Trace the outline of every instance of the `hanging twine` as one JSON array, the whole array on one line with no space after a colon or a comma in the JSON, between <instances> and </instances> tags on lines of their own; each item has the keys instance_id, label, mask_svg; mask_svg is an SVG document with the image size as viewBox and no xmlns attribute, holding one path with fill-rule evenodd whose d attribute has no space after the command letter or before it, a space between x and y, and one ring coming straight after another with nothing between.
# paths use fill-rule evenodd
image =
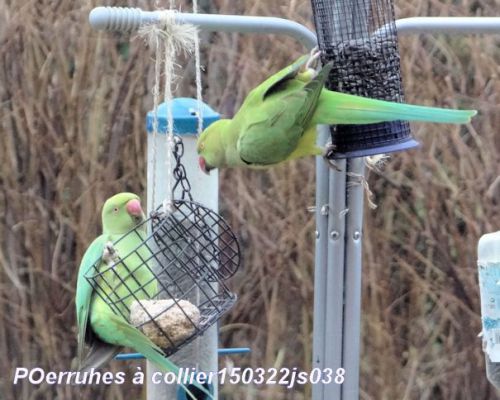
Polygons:
<instances>
[{"instance_id":1,"label":"hanging twine","mask_svg":"<svg viewBox=\"0 0 500 400\"><path fill-rule=\"evenodd\" d=\"M194 35L194 45L195 63L196 85L197 106L198 128L197 134L200 135L203 129L202 100L202 92L201 69L202 71L201 62L200 51L199 36L197 31ZM196 14L198 13L198 5L197 0L193 0L193 13Z\"/></svg>"},{"instance_id":2,"label":"hanging twine","mask_svg":"<svg viewBox=\"0 0 500 400\"><path fill-rule=\"evenodd\" d=\"M348 188L353 187L361 184L366 194L367 203L370 209L377 209L377 204L373 200L374 195L369 186L368 182L364 176L356 173L351 172L347 172L346 175L351 178L347 184ZM346 213L349 211L347 208Z\"/></svg>"},{"instance_id":3,"label":"hanging twine","mask_svg":"<svg viewBox=\"0 0 500 400\"><path fill-rule=\"evenodd\" d=\"M167 173L166 189L167 195L163 202L164 211L171 211L173 195L172 191L174 186L173 167L174 134L173 117L171 105L173 98L172 86L176 78L175 72L176 62L176 57L182 52L189 54L193 52L198 36L197 29L194 25L176 23L176 10L162 10L158 23L146 25L140 28L139 35L144 38L150 47L155 50L155 81L153 89L153 158L152 162L153 174L152 178L153 182L152 195L154 204L155 198L157 152L156 143L158 132L158 110L160 95L161 65L163 61L164 87L164 95L163 99L166 105L167 118L166 151L166 161L165 166Z\"/></svg>"},{"instance_id":4,"label":"hanging twine","mask_svg":"<svg viewBox=\"0 0 500 400\"><path fill-rule=\"evenodd\" d=\"M155 80L154 85L152 90L153 98L153 136L152 145L153 149L152 160L152 180L153 184L152 191L152 208L155 209L156 185L156 179L157 151L156 146L158 131L158 110L160 91L160 78L159 80L161 63L160 52L160 41L158 35L154 35L150 32L148 32L148 43L151 48L154 48L155 54L155 61L154 66Z\"/></svg>"},{"instance_id":5,"label":"hanging twine","mask_svg":"<svg viewBox=\"0 0 500 400\"><path fill-rule=\"evenodd\" d=\"M197 134L200 135L203 129L202 102L202 90L201 73L200 52L199 39L198 32L194 32L194 43L195 63L196 85L197 107L197 117L198 125ZM196 350L196 354L201 354L201 343L200 339L195 341ZM193 0L193 13L196 14L198 13L198 5L197 0ZM197 296L196 303L200 305L201 299L201 295L200 291L197 291ZM198 370L199 366L197 362L196 367Z\"/></svg>"},{"instance_id":6,"label":"hanging twine","mask_svg":"<svg viewBox=\"0 0 500 400\"><path fill-rule=\"evenodd\" d=\"M164 74L165 78L164 83L164 101L166 105L167 119L167 130L165 145L166 143L166 165L167 177L166 188L167 196L164 200L163 205L163 209L166 211L172 212L173 188L173 170L172 155L174 147L174 138L173 115L171 105L171 101L173 100L172 87L173 81L175 78L174 64L177 54L172 37L168 36L164 42ZM167 17L165 17L167 27Z\"/></svg>"}]
</instances>

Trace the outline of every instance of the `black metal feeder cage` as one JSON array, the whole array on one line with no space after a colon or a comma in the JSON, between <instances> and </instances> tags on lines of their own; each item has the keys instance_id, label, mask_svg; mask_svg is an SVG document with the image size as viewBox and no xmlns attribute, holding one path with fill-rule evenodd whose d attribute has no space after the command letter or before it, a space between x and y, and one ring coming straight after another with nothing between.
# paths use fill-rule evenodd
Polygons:
<instances>
[{"instance_id":1,"label":"black metal feeder cage","mask_svg":"<svg viewBox=\"0 0 500 400\"><path fill-rule=\"evenodd\" d=\"M326 85L328 89L366 97L397 102L404 102L400 66L400 60L393 4L392 0L311 0L317 33L319 47L322 52L323 62L334 62L330 78ZM364 125L338 125L331 128L331 139L334 150L327 156L334 159L360 157L405 150L418 146L418 142L411 136L410 127L408 121L395 121Z\"/></svg>"},{"instance_id":2,"label":"black metal feeder cage","mask_svg":"<svg viewBox=\"0 0 500 400\"><path fill-rule=\"evenodd\" d=\"M105 255L93 265L86 278L97 294L114 312L139 329L164 351L166 355L171 355L205 331L233 306L237 298L224 283L235 273L240 263L240 251L238 241L228 225L218 214L196 202L187 200L173 200L166 212L162 206L152 213L149 218L115 242L113 247L122 241L141 242L127 254L117 254L112 248L108 248Z\"/></svg>"}]
</instances>

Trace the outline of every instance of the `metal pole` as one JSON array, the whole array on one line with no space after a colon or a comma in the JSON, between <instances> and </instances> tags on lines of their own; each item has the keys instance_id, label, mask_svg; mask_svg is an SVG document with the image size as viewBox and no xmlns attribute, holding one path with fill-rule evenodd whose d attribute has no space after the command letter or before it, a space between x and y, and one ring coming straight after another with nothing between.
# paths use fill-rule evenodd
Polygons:
<instances>
[{"instance_id":1,"label":"metal pole","mask_svg":"<svg viewBox=\"0 0 500 400\"><path fill-rule=\"evenodd\" d=\"M280 18L270 17L205 14L176 13L176 21L193 24L206 31L248 33L281 34L289 36L297 40L310 50L317 42L316 35L306 27L296 22ZM500 17L412 17L396 20L396 26L399 34L403 35L423 33L472 34L496 34L500 32ZM162 11L146 11L136 8L106 7L97 7L92 10L89 16L89 21L93 28L99 30L128 32L138 29L141 25L159 21Z\"/></svg>"},{"instance_id":2,"label":"metal pole","mask_svg":"<svg viewBox=\"0 0 500 400\"><path fill-rule=\"evenodd\" d=\"M434 34L438 33L457 34L498 34L500 31L500 17L413 17L396 20L396 27L399 34L406 35L420 33L430 33Z\"/></svg>"},{"instance_id":3,"label":"metal pole","mask_svg":"<svg viewBox=\"0 0 500 400\"><path fill-rule=\"evenodd\" d=\"M313 357L312 368L320 368L322 371L325 366L325 353L324 351L326 342L325 331L326 319L328 314L326 309L327 301L327 281L325 278L327 274L328 253L327 252L329 211L328 200L328 167L325 161L320 157L316 157L316 238L315 261L314 286L313 339ZM328 140L330 135L328 125L318 126L318 146L323 147ZM312 397L319 400L324 398L322 385L313 385L312 390Z\"/></svg>"},{"instance_id":4,"label":"metal pole","mask_svg":"<svg viewBox=\"0 0 500 400\"><path fill-rule=\"evenodd\" d=\"M359 399L360 337L361 327L362 269L362 237L363 217L364 181L364 158L354 158L347 160L348 187L346 192L347 202L346 242L345 279L345 302L343 328L344 326L344 334L342 346L343 364L345 371L345 380L342 385L342 399Z\"/></svg>"},{"instance_id":5,"label":"metal pole","mask_svg":"<svg viewBox=\"0 0 500 400\"><path fill-rule=\"evenodd\" d=\"M346 160L339 160L335 162L336 168L329 168L328 205L329 211L328 216L327 267L326 281L327 293L326 299L325 344L324 350L325 356L325 367L333 370L332 377L335 377L336 369L343 366L342 342L345 334L343 331L344 307L345 253L345 236L347 227L345 218L346 206ZM341 386L332 381L329 385L323 385L324 400L331 400L340 398Z\"/></svg>"},{"instance_id":6,"label":"metal pole","mask_svg":"<svg viewBox=\"0 0 500 400\"><path fill-rule=\"evenodd\" d=\"M307 48L312 49L317 43L315 34L306 27L296 22L280 18L270 17L245 16L231 15L208 14L175 13L176 23L186 23L194 25L205 31L214 32L227 32L273 34L281 34L294 38ZM136 8L106 7L97 7L92 10L89 16L89 21L93 28L99 30L130 32L145 24L159 22L164 11L146 11Z\"/></svg>"}]
</instances>

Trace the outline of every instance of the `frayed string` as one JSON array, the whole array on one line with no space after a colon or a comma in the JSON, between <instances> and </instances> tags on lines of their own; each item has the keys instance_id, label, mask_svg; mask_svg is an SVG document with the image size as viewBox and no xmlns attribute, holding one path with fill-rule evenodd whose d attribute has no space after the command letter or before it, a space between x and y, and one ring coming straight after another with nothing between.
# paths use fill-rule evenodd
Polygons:
<instances>
[{"instance_id":1,"label":"frayed string","mask_svg":"<svg viewBox=\"0 0 500 400\"><path fill-rule=\"evenodd\" d=\"M167 132L165 144L166 148L166 159L165 166L167 173L166 191L167 195L163 202L164 211L170 211L173 198L174 179L173 172L174 130L174 125L172 109L173 92L172 88L176 80L175 69L177 56L181 53L190 54L195 50L197 54L197 92L198 103L201 103L201 74L198 70L200 68L199 55L198 28L192 25L176 22L176 10L163 10L157 23L145 25L139 29L139 34L155 52L155 81L153 89L153 166L152 187L153 209L155 198L157 152L156 143L158 132L158 110L160 95L161 65L163 61L164 88L163 99L166 105L167 121ZM201 112L198 111L198 131L202 127ZM174 7L174 2L171 0L170 5Z\"/></svg>"}]
</instances>

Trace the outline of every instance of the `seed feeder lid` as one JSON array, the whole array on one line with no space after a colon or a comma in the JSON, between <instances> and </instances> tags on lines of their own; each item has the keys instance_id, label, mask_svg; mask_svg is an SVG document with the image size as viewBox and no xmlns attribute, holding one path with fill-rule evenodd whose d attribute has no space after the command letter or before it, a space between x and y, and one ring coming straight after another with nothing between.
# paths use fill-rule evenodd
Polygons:
<instances>
[{"instance_id":1,"label":"seed feeder lid","mask_svg":"<svg viewBox=\"0 0 500 400\"><path fill-rule=\"evenodd\" d=\"M198 112L200 105L196 99L188 98L176 98L171 101L164 102L159 105L157 110L158 126L157 132L164 134L168 131L168 120L167 105L171 103L171 112L175 120L173 130L174 134L183 134L196 133L198 129ZM201 103L201 110L203 122L202 128L204 129L214 122L220 119L220 115L206 104ZM149 110L146 120L146 126L148 134L153 132L154 112Z\"/></svg>"}]
</instances>

